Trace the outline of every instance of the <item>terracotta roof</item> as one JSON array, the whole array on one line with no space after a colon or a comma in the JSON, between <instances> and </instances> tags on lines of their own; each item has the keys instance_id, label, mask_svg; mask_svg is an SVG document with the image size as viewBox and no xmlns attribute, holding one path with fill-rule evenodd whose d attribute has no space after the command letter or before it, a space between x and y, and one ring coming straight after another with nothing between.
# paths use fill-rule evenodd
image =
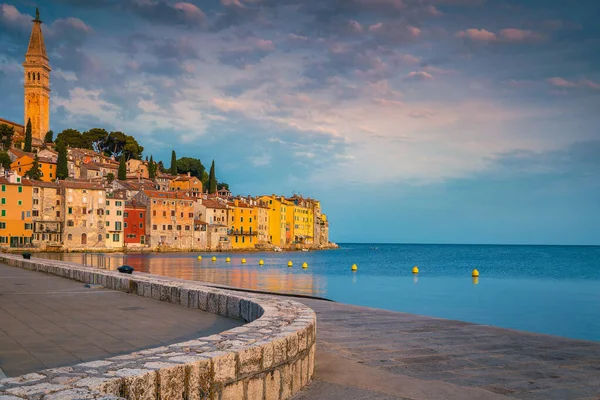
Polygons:
<instances>
[{"instance_id":1,"label":"terracotta roof","mask_svg":"<svg viewBox=\"0 0 600 400\"><path fill-rule=\"evenodd\" d=\"M2 177L0 177L0 183L3 184L13 185L24 186L32 186L32 181L28 180L30 179L23 178L21 179L21 183L14 182L10 182L8 178Z\"/></svg>"},{"instance_id":2,"label":"terracotta roof","mask_svg":"<svg viewBox=\"0 0 600 400\"><path fill-rule=\"evenodd\" d=\"M107 193L107 199L125 200L125 196L123 192L119 191L116 191L112 193Z\"/></svg>"},{"instance_id":3,"label":"terracotta roof","mask_svg":"<svg viewBox=\"0 0 600 400\"><path fill-rule=\"evenodd\" d=\"M0 124L7 124L16 126L21 128L24 129L24 125L16 123L12 121L1 118L0 119Z\"/></svg>"},{"instance_id":4,"label":"terracotta roof","mask_svg":"<svg viewBox=\"0 0 600 400\"><path fill-rule=\"evenodd\" d=\"M194 200L187 196L183 193L178 191L171 191L167 192L165 191L147 190L142 191L148 196L152 198L158 198L177 199Z\"/></svg>"},{"instance_id":5,"label":"terracotta roof","mask_svg":"<svg viewBox=\"0 0 600 400\"><path fill-rule=\"evenodd\" d=\"M205 207L215 209L227 209L227 207L221 203L215 200L203 200L202 203Z\"/></svg>"},{"instance_id":6,"label":"terracotta roof","mask_svg":"<svg viewBox=\"0 0 600 400\"><path fill-rule=\"evenodd\" d=\"M87 163L82 165L89 170L100 171L100 167L97 164L93 163Z\"/></svg>"},{"instance_id":7,"label":"terracotta roof","mask_svg":"<svg viewBox=\"0 0 600 400\"><path fill-rule=\"evenodd\" d=\"M54 182L35 181L32 181L32 185L35 187L57 188L60 188L60 185Z\"/></svg>"},{"instance_id":8,"label":"terracotta roof","mask_svg":"<svg viewBox=\"0 0 600 400\"><path fill-rule=\"evenodd\" d=\"M200 220L194 220L194 224L201 225L208 225L208 223Z\"/></svg>"},{"instance_id":9,"label":"terracotta roof","mask_svg":"<svg viewBox=\"0 0 600 400\"><path fill-rule=\"evenodd\" d=\"M105 190L104 187L98 184L93 183L86 181L64 180L60 181L59 182L59 186L60 185L66 188L79 189L101 190Z\"/></svg>"},{"instance_id":10,"label":"terracotta roof","mask_svg":"<svg viewBox=\"0 0 600 400\"><path fill-rule=\"evenodd\" d=\"M142 204L138 204L135 200L128 200L130 201L126 201L125 206L126 209L143 209L145 210L146 208L147 207Z\"/></svg>"}]
</instances>

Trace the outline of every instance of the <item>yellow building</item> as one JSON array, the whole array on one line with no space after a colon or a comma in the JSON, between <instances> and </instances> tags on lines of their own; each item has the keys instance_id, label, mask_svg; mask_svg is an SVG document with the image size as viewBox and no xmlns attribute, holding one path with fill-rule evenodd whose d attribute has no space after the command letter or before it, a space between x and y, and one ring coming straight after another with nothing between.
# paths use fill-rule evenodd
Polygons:
<instances>
[{"instance_id":1,"label":"yellow building","mask_svg":"<svg viewBox=\"0 0 600 400\"><path fill-rule=\"evenodd\" d=\"M258 241L258 218L258 213L256 208L248 204L241 202L238 200L234 200L234 202L229 204L229 230L228 234L233 249L245 249L254 248Z\"/></svg>"},{"instance_id":2,"label":"yellow building","mask_svg":"<svg viewBox=\"0 0 600 400\"><path fill-rule=\"evenodd\" d=\"M13 172L9 177L0 177L0 247L25 247L30 245L33 234L32 209L32 183Z\"/></svg>"},{"instance_id":3,"label":"yellow building","mask_svg":"<svg viewBox=\"0 0 600 400\"><path fill-rule=\"evenodd\" d=\"M273 195L271 196L262 196L258 199L268 207L268 217L269 221L268 226L268 242L276 246L282 247L286 245L286 225L287 227L286 215L289 202L287 202L284 198Z\"/></svg>"},{"instance_id":4,"label":"yellow building","mask_svg":"<svg viewBox=\"0 0 600 400\"><path fill-rule=\"evenodd\" d=\"M292 244L297 244L312 245L314 238L314 214L312 205L310 200L297 196L295 196L286 200L292 204L288 209L286 216L287 221L290 225L289 240L290 238Z\"/></svg>"},{"instance_id":5,"label":"yellow building","mask_svg":"<svg viewBox=\"0 0 600 400\"><path fill-rule=\"evenodd\" d=\"M53 182L56 178L56 171L57 165L52 159L44 157L39 157L38 162L42 175L40 180L46 182ZM14 161L11 165L11 169L17 173L22 176L26 174L30 170L33 165L35 155L28 153L23 153L23 155Z\"/></svg>"}]
</instances>

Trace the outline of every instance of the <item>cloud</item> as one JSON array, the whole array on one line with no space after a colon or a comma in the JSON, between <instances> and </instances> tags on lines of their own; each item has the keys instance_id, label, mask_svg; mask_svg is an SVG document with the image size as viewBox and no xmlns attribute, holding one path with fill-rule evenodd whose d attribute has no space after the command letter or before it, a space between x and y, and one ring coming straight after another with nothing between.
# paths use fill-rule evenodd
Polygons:
<instances>
[{"instance_id":1,"label":"cloud","mask_svg":"<svg viewBox=\"0 0 600 400\"><path fill-rule=\"evenodd\" d=\"M493 32L483 29L469 29L457 32L456 36L460 38L469 39L476 42L487 42L510 43L524 43L539 42L545 39L543 35L537 32L530 30L526 30L510 28L500 30L497 34Z\"/></svg>"},{"instance_id":2,"label":"cloud","mask_svg":"<svg viewBox=\"0 0 600 400\"><path fill-rule=\"evenodd\" d=\"M8 4L0 4L0 20L3 24L10 28L19 30L26 31L31 29L31 20L34 18L29 15L25 14L21 14L15 6Z\"/></svg>"},{"instance_id":3,"label":"cloud","mask_svg":"<svg viewBox=\"0 0 600 400\"><path fill-rule=\"evenodd\" d=\"M181 25L193 27L200 27L204 24L206 17L204 13L200 8L193 4L188 2L183 2L171 3L164 0L126 0L124 7L130 10L139 16L151 22L166 25Z\"/></svg>"},{"instance_id":4,"label":"cloud","mask_svg":"<svg viewBox=\"0 0 600 400\"><path fill-rule=\"evenodd\" d=\"M246 41L232 48L222 50L218 57L219 63L232 66L243 69L250 65L259 63L272 52L275 50L275 46L272 41L254 37L246 39Z\"/></svg>"},{"instance_id":5,"label":"cloud","mask_svg":"<svg viewBox=\"0 0 600 400\"><path fill-rule=\"evenodd\" d=\"M548 81L552 86L565 89L572 89L579 88L596 90L600 90L600 84L591 80L587 79L582 79L575 81L570 81L565 79L561 77L553 77L548 79Z\"/></svg>"},{"instance_id":6,"label":"cloud","mask_svg":"<svg viewBox=\"0 0 600 400\"><path fill-rule=\"evenodd\" d=\"M466 29L468 30L458 32L456 36L462 38L468 38L475 41L485 41L483 42L495 41L497 38L495 33L483 29Z\"/></svg>"},{"instance_id":7,"label":"cloud","mask_svg":"<svg viewBox=\"0 0 600 400\"><path fill-rule=\"evenodd\" d=\"M407 74L404 78L404 80L411 81L425 81L433 79L433 77L430 73L423 71L414 71Z\"/></svg>"}]
</instances>

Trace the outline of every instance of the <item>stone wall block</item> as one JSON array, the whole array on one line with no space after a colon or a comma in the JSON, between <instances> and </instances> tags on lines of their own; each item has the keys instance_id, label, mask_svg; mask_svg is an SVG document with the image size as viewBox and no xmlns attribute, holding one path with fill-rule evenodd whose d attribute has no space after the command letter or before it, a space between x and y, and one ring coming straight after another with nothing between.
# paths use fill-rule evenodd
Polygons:
<instances>
[{"instance_id":1,"label":"stone wall block","mask_svg":"<svg viewBox=\"0 0 600 400\"><path fill-rule=\"evenodd\" d=\"M312 378L314 374L315 354L316 348L316 344L313 344L310 349L309 353L308 370L308 380L312 379Z\"/></svg>"},{"instance_id":2,"label":"stone wall block","mask_svg":"<svg viewBox=\"0 0 600 400\"><path fill-rule=\"evenodd\" d=\"M308 383L309 379L308 374L309 376L309 371L308 367L309 361L309 356L307 355L301 359L301 387L303 387Z\"/></svg>"},{"instance_id":3,"label":"stone wall block","mask_svg":"<svg viewBox=\"0 0 600 400\"><path fill-rule=\"evenodd\" d=\"M290 333L287 338L287 353L289 358L292 358L296 356L298 352L298 334L296 332Z\"/></svg>"},{"instance_id":4,"label":"stone wall block","mask_svg":"<svg viewBox=\"0 0 600 400\"><path fill-rule=\"evenodd\" d=\"M187 377L186 392L188 400L197 400L210 399L212 394L211 389L213 383L212 366L210 358L203 360L197 361L187 366Z\"/></svg>"},{"instance_id":5,"label":"stone wall block","mask_svg":"<svg viewBox=\"0 0 600 400\"><path fill-rule=\"evenodd\" d=\"M281 375L279 370L274 370L267 374L265 378L265 400L280 400L281 379Z\"/></svg>"},{"instance_id":6,"label":"stone wall block","mask_svg":"<svg viewBox=\"0 0 600 400\"><path fill-rule=\"evenodd\" d=\"M200 291L199 293L198 300L198 309L202 310L203 311L207 311L207 305L208 297L208 293L204 291Z\"/></svg>"},{"instance_id":7,"label":"stone wall block","mask_svg":"<svg viewBox=\"0 0 600 400\"><path fill-rule=\"evenodd\" d=\"M186 288L181 288L180 291L180 299L179 304L185 307L188 307L189 303L189 290Z\"/></svg>"},{"instance_id":8,"label":"stone wall block","mask_svg":"<svg viewBox=\"0 0 600 400\"><path fill-rule=\"evenodd\" d=\"M207 311L214 314L218 314L218 296L216 293L210 292L209 294L208 292L207 307Z\"/></svg>"},{"instance_id":9,"label":"stone wall block","mask_svg":"<svg viewBox=\"0 0 600 400\"><path fill-rule=\"evenodd\" d=\"M250 379L247 382L246 395L246 399L251 400L262 400L264 397L264 376L260 375L258 377Z\"/></svg>"},{"instance_id":10,"label":"stone wall block","mask_svg":"<svg viewBox=\"0 0 600 400\"><path fill-rule=\"evenodd\" d=\"M224 387L221 394L221 400L245 400L244 391L244 384L243 380L238 382L232 383Z\"/></svg>"},{"instance_id":11,"label":"stone wall block","mask_svg":"<svg viewBox=\"0 0 600 400\"><path fill-rule=\"evenodd\" d=\"M273 365L278 365L284 363L287 359L287 342L286 338L279 338L273 341Z\"/></svg>"},{"instance_id":12,"label":"stone wall block","mask_svg":"<svg viewBox=\"0 0 600 400\"><path fill-rule=\"evenodd\" d=\"M143 287L143 296L148 298L152 298L152 283L148 282L144 282Z\"/></svg>"},{"instance_id":13,"label":"stone wall block","mask_svg":"<svg viewBox=\"0 0 600 400\"><path fill-rule=\"evenodd\" d=\"M222 316L227 316L227 304L228 296L225 294L219 294L218 297L218 314Z\"/></svg>"},{"instance_id":14,"label":"stone wall block","mask_svg":"<svg viewBox=\"0 0 600 400\"><path fill-rule=\"evenodd\" d=\"M263 352L262 361L262 368L263 370L267 370L272 367L274 359L274 346L272 342L271 341L267 341L263 343L262 344L262 354Z\"/></svg>"},{"instance_id":15,"label":"stone wall block","mask_svg":"<svg viewBox=\"0 0 600 400\"><path fill-rule=\"evenodd\" d=\"M140 400L155 400L157 397L157 393L158 375L156 371L153 371L142 374L138 374L124 378L124 394L126 398Z\"/></svg>"},{"instance_id":16,"label":"stone wall block","mask_svg":"<svg viewBox=\"0 0 600 400\"><path fill-rule=\"evenodd\" d=\"M188 307L191 308L198 308L198 305L199 291L195 289L191 289L193 290L189 290L188 303Z\"/></svg>"},{"instance_id":17,"label":"stone wall block","mask_svg":"<svg viewBox=\"0 0 600 400\"><path fill-rule=\"evenodd\" d=\"M160 301L165 302L170 302L170 287L164 284L160 286Z\"/></svg>"},{"instance_id":18,"label":"stone wall block","mask_svg":"<svg viewBox=\"0 0 600 400\"><path fill-rule=\"evenodd\" d=\"M298 352L302 352L307 349L307 331L306 329L302 329L298 331Z\"/></svg>"},{"instance_id":19,"label":"stone wall block","mask_svg":"<svg viewBox=\"0 0 600 400\"><path fill-rule=\"evenodd\" d=\"M160 300L161 290L161 285L158 283L152 283L152 298L156 300Z\"/></svg>"},{"instance_id":20,"label":"stone wall block","mask_svg":"<svg viewBox=\"0 0 600 400\"><path fill-rule=\"evenodd\" d=\"M279 371L281 375L281 392L280 399L289 399L292 395L292 382L293 378L292 374L292 370L291 365L287 364L283 365Z\"/></svg>"},{"instance_id":21,"label":"stone wall block","mask_svg":"<svg viewBox=\"0 0 600 400\"><path fill-rule=\"evenodd\" d=\"M243 300L240 300L240 316L244 321L249 322L250 320L250 314L249 310L250 304L251 302L245 299L241 299Z\"/></svg>"},{"instance_id":22,"label":"stone wall block","mask_svg":"<svg viewBox=\"0 0 600 400\"><path fill-rule=\"evenodd\" d=\"M158 369L159 379L159 389L160 399L185 399L185 393L186 371L185 365L180 365L172 367Z\"/></svg>"},{"instance_id":23,"label":"stone wall block","mask_svg":"<svg viewBox=\"0 0 600 400\"><path fill-rule=\"evenodd\" d=\"M176 286L172 286L171 288L170 301L173 304L180 305L180 295L179 293L180 287Z\"/></svg>"},{"instance_id":24,"label":"stone wall block","mask_svg":"<svg viewBox=\"0 0 600 400\"><path fill-rule=\"evenodd\" d=\"M239 374L243 375L252 374L257 372L261 370L262 360L262 347L258 346L252 346L252 347L239 351Z\"/></svg>"},{"instance_id":25,"label":"stone wall block","mask_svg":"<svg viewBox=\"0 0 600 400\"><path fill-rule=\"evenodd\" d=\"M232 296L228 296L227 299L227 314L226 312L227 317L235 319L240 319L240 299Z\"/></svg>"},{"instance_id":26,"label":"stone wall block","mask_svg":"<svg viewBox=\"0 0 600 400\"><path fill-rule=\"evenodd\" d=\"M302 365L301 360L297 360L292 364L291 368L292 374L292 395L294 395L300 391L302 387L301 384L301 367Z\"/></svg>"},{"instance_id":27,"label":"stone wall block","mask_svg":"<svg viewBox=\"0 0 600 400\"><path fill-rule=\"evenodd\" d=\"M236 379L237 375L237 362L235 353L228 353L223 355L217 356L213 358L214 383L220 384L224 384L232 381Z\"/></svg>"}]
</instances>

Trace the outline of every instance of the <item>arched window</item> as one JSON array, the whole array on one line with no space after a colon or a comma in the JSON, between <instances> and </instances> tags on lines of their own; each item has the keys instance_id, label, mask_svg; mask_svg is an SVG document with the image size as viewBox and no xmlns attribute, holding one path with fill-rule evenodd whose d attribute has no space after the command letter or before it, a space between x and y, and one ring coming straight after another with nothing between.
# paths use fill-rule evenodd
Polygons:
<instances>
[{"instance_id":1,"label":"arched window","mask_svg":"<svg viewBox=\"0 0 600 400\"><path fill-rule=\"evenodd\" d=\"M67 238L70 242L72 239L72 234L68 234Z\"/></svg>"},{"instance_id":2,"label":"arched window","mask_svg":"<svg viewBox=\"0 0 600 400\"><path fill-rule=\"evenodd\" d=\"M33 73L33 77L32 80L35 81L35 73Z\"/></svg>"},{"instance_id":3,"label":"arched window","mask_svg":"<svg viewBox=\"0 0 600 400\"><path fill-rule=\"evenodd\" d=\"M87 235L88 234L85 233L81 234L81 244L87 244Z\"/></svg>"},{"instance_id":4,"label":"arched window","mask_svg":"<svg viewBox=\"0 0 600 400\"><path fill-rule=\"evenodd\" d=\"M98 242L102 241L102 237L103 238L102 234L98 234L97 239L98 237Z\"/></svg>"},{"instance_id":5,"label":"arched window","mask_svg":"<svg viewBox=\"0 0 600 400\"><path fill-rule=\"evenodd\" d=\"M40 79L40 74L39 71L37 76L38 82Z\"/></svg>"},{"instance_id":6,"label":"arched window","mask_svg":"<svg viewBox=\"0 0 600 400\"><path fill-rule=\"evenodd\" d=\"M31 72L28 72L28 80L31 80Z\"/></svg>"}]
</instances>

